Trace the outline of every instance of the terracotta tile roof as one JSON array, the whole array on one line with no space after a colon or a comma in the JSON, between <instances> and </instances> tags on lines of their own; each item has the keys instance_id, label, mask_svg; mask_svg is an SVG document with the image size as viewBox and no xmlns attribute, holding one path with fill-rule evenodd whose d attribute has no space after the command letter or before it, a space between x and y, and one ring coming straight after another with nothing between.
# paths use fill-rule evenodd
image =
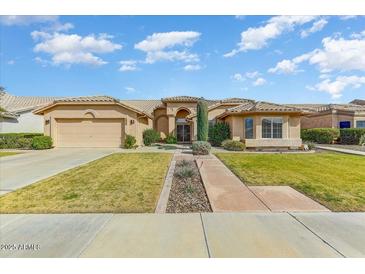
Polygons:
<instances>
[{"instance_id":1,"label":"terracotta tile roof","mask_svg":"<svg viewBox=\"0 0 365 274\"><path fill-rule=\"evenodd\" d=\"M161 99L162 102L197 102L200 98L201 97L185 96L175 96L171 97L166 97Z\"/></svg>"},{"instance_id":2,"label":"terracotta tile roof","mask_svg":"<svg viewBox=\"0 0 365 274\"><path fill-rule=\"evenodd\" d=\"M119 101L113 98L113 97L101 95L102 96L96 95L98 96L84 96L76 97L62 98L54 100L54 102L115 102Z\"/></svg>"},{"instance_id":3,"label":"terracotta tile roof","mask_svg":"<svg viewBox=\"0 0 365 274\"><path fill-rule=\"evenodd\" d=\"M351 104L352 103L348 104L289 104L286 106L290 106L298 108L306 112L311 112L315 113L318 112L322 112L332 110L337 110L355 112L364 112L365 110L365 105Z\"/></svg>"},{"instance_id":4,"label":"terracotta tile roof","mask_svg":"<svg viewBox=\"0 0 365 274\"><path fill-rule=\"evenodd\" d=\"M238 106L231 108L228 109L228 112L236 113L245 112L268 112L272 111L285 112L301 112L301 110L297 108L284 105L271 103L267 102L257 101L259 102L254 102L250 101L242 104Z\"/></svg>"},{"instance_id":5,"label":"terracotta tile roof","mask_svg":"<svg viewBox=\"0 0 365 274\"><path fill-rule=\"evenodd\" d=\"M34 96L15 96L10 94L6 92L1 92L0 95L0 106L6 110L7 111L13 113L15 113L27 110L31 110L54 101L54 100L60 98L58 97L54 97L48 96L44 97Z\"/></svg>"},{"instance_id":6,"label":"terracotta tile roof","mask_svg":"<svg viewBox=\"0 0 365 274\"><path fill-rule=\"evenodd\" d=\"M361 99L356 99L352 101L351 100L350 104L363 105L365 105L365 100Z\"/></svg>"},{"instance_id":7,"label":"terracotta tile roof","mask_svg":"<svg viewBox=\"0 0 365 274\"><path fill-rule=\"evenodd\" d=\"M140 110L140 111L153 115L153 111L158 107L163 105L162 104L161 100L120 100L120 102L126 105L128 105Z\"/></svg>"}]
</instances>

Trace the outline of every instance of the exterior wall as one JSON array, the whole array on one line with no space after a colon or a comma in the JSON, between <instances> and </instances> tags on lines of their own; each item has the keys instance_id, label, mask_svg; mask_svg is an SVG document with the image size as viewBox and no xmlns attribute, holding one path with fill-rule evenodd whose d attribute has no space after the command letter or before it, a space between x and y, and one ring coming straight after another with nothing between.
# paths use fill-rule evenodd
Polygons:
<instances>
[{"instance_id":1,"label":"exterior wall","mask_svg":"<svg viewBox=\"0 0 365 274\"><path fill-rule=\"evenodd\" d=\"M169 133L169 120L167 115L166 114L166 109L157 109L154 111L154 115L153 128L160 133L162 139L166 138L166 137Z\"/></svg>"},{"instance_id":2,"label":"exterior wall","mask_svg":"<svg viewBox=\"0 0 365 274\"><path fill-rule=\"evenodd\" d=\"M1 118L0 123L0 133L42 133L43 129L44 121L42 116L34 115L30 109L29 111L21 113L19 117L17 119Z\"/></svg>"},{"instance_id":3,"label":"exterior wall","mask_svg":"<svg viewBox=\"0 0 365 274\"><path fill-rule=\"evenodd\" d=\"M302 142L300 138L300 115L284 115L280 113L272 113L270 114L240 115L232 115L225 118L225 122L229 123L231 130L231 138L234 140L243 140L248 148L253 147L297 147L301 146ZM267 117L279 117L283 119L282 134L282 138L278 139L274 138L270 139L262 138L262 119ZM254 135L253 139L245 139L244 126L244 119L248 117L252 117L254 122Z\"/></svg>"},{"instance_id":4,"label":"exterior wall","mask_svg":"<svg viewBox=\"0 0 365 274\"><path fill-rule=\"evenodd\" d=\"M124 132L135 137L138 145L143 145L142 131L147 128L152 128L152 120L148 118L138 118L137 113L114 104L107 104L103 105L99 104L86 104L82 105L78 104L73 105L57 105L50 109L46 110L44 114L45 124L44 130L45 134L51 136L56 146L57 146L57 119L78 118L88 118L91 116L100 119L104 118L111 119L124 119Z\"/></svg>"},{"instance_id":5,"label":"exterior wall","mask_svg":"<svg viewBox=\"0 0 365 274\"><path fill-rule=\"evenodd\" d=\"M303 129L312 128L331 128L333 127L333 123L332 114L330 113L325 113L327 114L319 115L303 116L301 119L301 126Z\"/></svg>"},{"instance_id":6,"label":"exterior wall","mask_svg":"<svg viewBox=\"0 0 365 274\"><path fill-rule=\"evenodd\" d=\"M365 113L360 113L362 114L355 115L354 118L354 127L356 127L356 121L365 121Z\"/></svg>"}]
</instances>

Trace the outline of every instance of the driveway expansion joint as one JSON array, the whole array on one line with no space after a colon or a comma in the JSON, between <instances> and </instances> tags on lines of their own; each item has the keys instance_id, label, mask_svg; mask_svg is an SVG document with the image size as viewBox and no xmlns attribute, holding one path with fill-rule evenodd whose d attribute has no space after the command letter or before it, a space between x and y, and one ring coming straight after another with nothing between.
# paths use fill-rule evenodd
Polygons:
<instances>
[{"instance_id":1,"label":"driveway expansion joint","mask_svg":"<svg viewBox=\"0 0 365 274\"><path fill-rule=\"evenodd\" d=\"M201 221L203 233L204 235L205 243L208 255L208 258L211 258L211 254L208 241L205 229L203 218L201 213L199 213Z\"/></svg>"},{"instance_id":2,"label":"driveway expansion joint","mask_svg":"<svg viewBox=\"0 0 365 274\"><path fill-rule=\"evenodd\" d=\"M327 241L323 239L320 235L315 232L306 225L295 216L289 212L286 213L305 228L319 239L328 246L341 256L341 257L346 258L346 256L337 249Z\"/></svg>"}]
</instances>

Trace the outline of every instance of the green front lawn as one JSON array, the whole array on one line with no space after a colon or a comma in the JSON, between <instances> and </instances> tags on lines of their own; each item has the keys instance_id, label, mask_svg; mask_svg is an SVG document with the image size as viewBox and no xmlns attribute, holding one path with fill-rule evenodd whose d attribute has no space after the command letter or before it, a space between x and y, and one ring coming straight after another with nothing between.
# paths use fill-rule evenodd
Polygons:
<instances>
[{"instance_id":1,"label":"green front lawn","mask_svg":"<svg viewBox=\"0 0 365 274\"><path fill-rule=\"evenodd\" d=\"M19 154L18 152L0 152L0 157L2 157L14 155Z\"/></svg>"},{"instance_id":2,"label":"green front lawn","mask_svg":"<svg viewBox=\"0 0 365 274\"><path fill-rule=\"evenodd\" d=\"M154 212L157 201L168 169L172 154L162 153L117 153L64 172L39 182L0 197L0 213L65 213L88 212L116 212L121 213Z\"/></svg>"},{"instance_id":3,"label":"green front lawn","mask_svg":"<svg viewBox=\"0 0 365 274\"><path fill-rule=\"evenodd\" d=\"M288 185L316 200L330 209L334 211L365 211L365 157L359 156L336 153L296 154L245 154L217 153L216 155L245 183L249 185Z\"/></svg>"}]
</instances>

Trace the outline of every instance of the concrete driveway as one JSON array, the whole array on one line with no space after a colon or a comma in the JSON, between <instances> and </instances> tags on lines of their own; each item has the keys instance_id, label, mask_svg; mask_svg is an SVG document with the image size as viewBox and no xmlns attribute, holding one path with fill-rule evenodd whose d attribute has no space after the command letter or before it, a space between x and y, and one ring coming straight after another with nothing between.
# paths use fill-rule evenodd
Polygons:
<instances>
[{"instance_id":1,"label":"concrete driveway","mask_svg":"<svg viewBox=\"0 0 365 274\"><path fill-rule=\"evenodd\" d=\"M58 148L49 150L27 152L19 155L3 157L0 158L0 195L15 190L66 170L86 163L110 154L114 152L120 151L120 149L106 148Z\"/></svg>"}]
</instances>

